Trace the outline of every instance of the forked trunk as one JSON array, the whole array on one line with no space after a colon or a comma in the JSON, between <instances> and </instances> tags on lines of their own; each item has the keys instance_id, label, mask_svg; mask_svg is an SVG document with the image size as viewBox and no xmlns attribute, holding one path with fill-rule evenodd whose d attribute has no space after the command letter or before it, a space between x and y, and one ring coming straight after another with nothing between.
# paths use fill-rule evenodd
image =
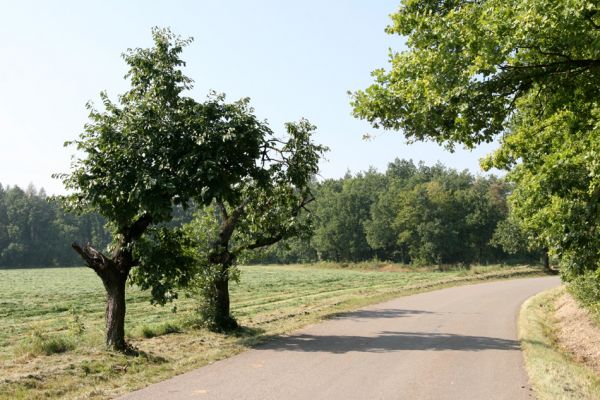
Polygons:
<instances>
[{"instance_id":1,"label":"forked trunk","mask_svg":"<svg viewBox=\"0 0 600 400\"><path fill-rule=\"evenodd\" d=\"M133 264L131 257L129 252L116 251L113 258L109 258L88 245L82 247L74 242L72 246L78 254L80 254L90 268L92 268L101 279L106 291L106 312L105 316L106 324L106 343L109 348L120 351L127 350L128 347L125 341L125 335L124 328L126 308L125 295L125 289L128 276Z\"/></svg>"},{"instance_id":2,"label":"forked trunk","mask_svg":"<svg viewBox=\"0 0 600 400\"><path fill-rule=\"evenodd\" d=\"M94 270L101 279L105 287L107 299L106 312L106 343L109 348L120 351L129 350L125 340L125 332L124 328L126 311L125 288L130 271L135 264L131 251L131 245L142 236L152 221L152 217L145 213L129 226L120 230L122 238L114 249L110 258L92 247L89 243L82 247L74 241L72 247L85 261L88 267Z\"/></svg>"}]
</instances>

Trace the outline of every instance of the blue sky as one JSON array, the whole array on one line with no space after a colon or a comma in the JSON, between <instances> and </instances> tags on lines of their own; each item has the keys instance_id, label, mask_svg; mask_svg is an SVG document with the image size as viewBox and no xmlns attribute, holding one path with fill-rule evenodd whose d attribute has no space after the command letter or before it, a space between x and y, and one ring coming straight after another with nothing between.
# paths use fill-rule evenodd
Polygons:
<instances>
[{"instance_id":1,"label":"blue sky","mask_svg":"<svg viewBox=\"0 0 600 400\"><path fill-rule=\"evenodd\" d=\"M339 178L348 170L355 172L372 167L382 170L397 156L431 164L438 160L451 167L479 172L478 159L492 150L495 144L482 146L472 152L460 150L452 154L432 143L406 145L402 134L374 130L366 123L352 118L347 91L364 88L371 83L370 70L387 65L388 49L400 50L404 39L385 35L384 29L388 22L388 15L396 9L398 1L381 0L281 1L256 0L252 1L50 1L2 0L0 5L0 184L44 186L49 193L62 193L61 183L50 178L51 173L68 171L72 149L62 147L63 142L77 137L87 119L84 103L97 100L100 90L106 90L113 99L128 86L123 78L126 70L120 55L126 48L151 46L150 30L152 26L170 27L177 34L194 37L194 41L182 54L188 65L184 72L195 81L193 96L201 100L210 89L226 93L230 100L249 96L258 116L269 121L274 131L282 131L283 123L305 117L319 128L315 140L332 149L320 166L323 178ZM376 138L366 142L361 138L367 132Z\"/></svg>"}]
</instances>

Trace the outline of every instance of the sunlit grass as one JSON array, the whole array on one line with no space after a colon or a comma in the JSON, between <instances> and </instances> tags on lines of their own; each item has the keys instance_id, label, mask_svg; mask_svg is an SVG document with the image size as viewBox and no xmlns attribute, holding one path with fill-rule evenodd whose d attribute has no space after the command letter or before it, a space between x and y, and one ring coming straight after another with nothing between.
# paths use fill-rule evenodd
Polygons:
<instances>
[{"instance_id":1,"label":"sunlit grass","mask_svg":"<svg viewBox=\"0 0 600 400\"><path fill-rule=\"evenodd\" d=\"M133 287L128 288L126 328L128 340L141 351L138 357L128 357L105 350L103 343L104 319L104 290L99 279L88 268L0 270L0 375L0 398L13 399L62 398L108 398L232 355L269 336L288 332L332 314L401 295L483 279L495 279L539 273L538 269L525 267L513 268L481 267L440 272L427 269L412 269L404 266L364 263L360 265L282 266L260 266L242 267L240 284L232 286L232 306L234 315L245 329L237 335L219 335L200 328L195 324L197 301L184 296L176 301L177 313L172 312L172 306L162 307L149 305L149 295Z\"/></svg>"}]
</instances>

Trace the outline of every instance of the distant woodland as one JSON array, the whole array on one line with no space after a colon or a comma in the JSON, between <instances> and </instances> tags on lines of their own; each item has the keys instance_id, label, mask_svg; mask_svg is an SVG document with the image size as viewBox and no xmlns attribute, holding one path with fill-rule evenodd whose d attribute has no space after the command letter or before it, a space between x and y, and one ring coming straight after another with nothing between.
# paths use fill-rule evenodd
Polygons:
<instances>
[{"instance_id":1,"label":"distant woodland","mask_svg":"<svg viewBox=\"0 0 600 400\"><path fill-rule=\"evenodd\" d=\"M248 263L296 263L322 261L356 262L376 259L410 264L427 265L516 262L534 261L539 258L535 250L524 248L507 219L508 211L506 198L511 190L510 185L495 176L483 177L447 168L440 164L430 166L397 159L382 173L372 170L353 175L349 173L341 179L329 179L314 183L315 201L309 205L312 230L302 237L284 241L252 255L244 261ZM110 244L110 234L102 217L97 214L74 215L66 212L42 189L36 189L32 184L24 190L17 186L0 186L0 267L36 267L81 265L81 258L69 247L71 242L91 243L102 248ZM181 224L191 220L195 207L186 209L176 208L173 224Z\"/></svg>"}]
</instances>

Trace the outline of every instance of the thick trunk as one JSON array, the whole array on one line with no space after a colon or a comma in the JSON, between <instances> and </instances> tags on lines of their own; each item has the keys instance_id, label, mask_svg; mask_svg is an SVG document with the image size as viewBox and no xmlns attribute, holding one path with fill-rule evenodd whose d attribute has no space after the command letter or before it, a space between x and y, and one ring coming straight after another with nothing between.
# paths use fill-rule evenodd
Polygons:
<instances>
[{"instance_id":1,"label":"thick trunk","mask_svg":"<svg viewBox=\"0 0 600 400\"><path fill-rule=\"evenodd\" d=\"M230 313L229 277L229 270L234 260L229 252L222 252L216 258L220 260L214 264L220 266L220 272L213 283L214 287L214 299L213 306L214 308L210 314L211 319L210 324L212 328L218 331L229 331L238 328L238 324L237 323Z\"/></svg>"},{"instance_id":2,"label":"thick trunk","mask_svg":"<svg viewBox=\"0 0 600 400\"><path fill-rule=\"evenodd\" d=\"M88 266L95 271L102 281L106 290L107 299L106 312L106 343L109 348L120 351L124 351L128 349L125 339L124 327L126 307L125 296L125 286L131 269L135 264L131 251L131 245L142 236L152 222L152 217L145 213L128 226L123 226L119 231L122 237L113 250L111 258L91 247L89 243L82 247L74 241L72 247L85 261Z\"/></svg>"},{"instance_id":3,"label":"thick trunk","mask_svg":"<svg viewBox=\"0 0 600 400\"><path fill-rule=\"evenodd\" d=\"M110 348L120 351L126 350L127 346L125 339L125 332L124 328L126 308L125 291L127 275L112 270L108 277L103 277L103 281L106 291L107 298L106 313L106 345Z\"/></svg>"},{"instance_id":4,"label":"thick trunk","mask_svg":"<svg viewBox=\"0 0 600 400\"><path fill-rule=\"evenodd\" d=\"M125 297L125 288L129 273L133 265L131 254L127 251L123 251L121 247L115 251L112 258L106 256L94 249L88 245L81 247L77 243L73 243L72 247L86 262L89 267L94 270L101 279L106 291L106 343L108 347L119 351L123 351L128 349L125 339L124 325L125 321L126 306Z\"/></svg>"},{"instance_id":5,"label":"thick trunk","mask_svg":"<svg viewBox=\"0 0 600 400\"><path fill-rule=\"evenodd\" d=\"M221 273L215 283L216 299L215 309L217 320L222 321L226 321L230 316L230 302L229 291L228 266L224 265L223 264Z\"/></svg>"}]
</instances>

